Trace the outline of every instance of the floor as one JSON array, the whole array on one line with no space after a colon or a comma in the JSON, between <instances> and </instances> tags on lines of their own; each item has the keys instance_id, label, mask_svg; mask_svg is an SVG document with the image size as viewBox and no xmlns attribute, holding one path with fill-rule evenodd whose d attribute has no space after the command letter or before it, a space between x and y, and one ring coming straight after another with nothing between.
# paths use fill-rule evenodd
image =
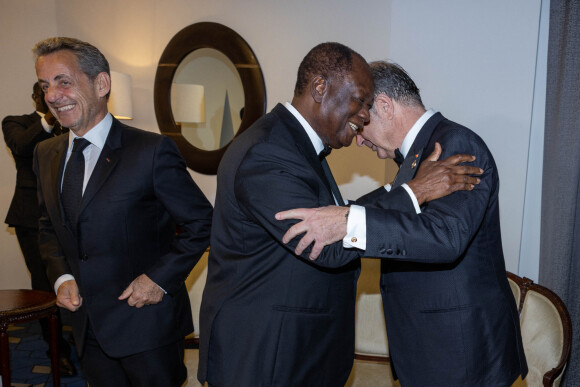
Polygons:
<instances>
[{"instance_id":1,"label":"floor","mask_svg":"<svg viewBox=\"0 0 580 387\"><path fill-rule=\"evenodd\" d=\"M50 361L47 352L49 348L46 342L42 339L42 335L40 325L37 320L33 322L13 325L8 327L11 365L12 386L16 387L31 386L38 387L47 386L53 386L52 379ZM80 375L70 377L61 377L61 387L87 387L86 383ZM71 359L77 369L80 369L74 349L71 352L72 357ZM63 327L65 338L70 336L70 326Z\"/></svg>"},{"instance_id":2,"label":"floor","mask_svg":"<svg viewBox=\"0 0 580 387\"><path fill-rule=\"evenodd\" d=\"M42 340L39 322L35 321L29 323L19 324L10 326L8 330L9 336L11 360L12 382L12 387L46 387L53 386L51 378L50 361L47 355L48 345ZM390 367L386 364L360 361L356 361L346 387L381 387L400 386L399 383L393 381L390 374ZM198 359L198 349L185 349L185 362L188 369L188 379L184 387L201 387L196 378ZM73 377L61 377L61 387L87 387L86 383L80 374ZM72 354L72 360L77 370L81 370L73 347ZM65 337L69 337L70 326L64 325Z\"/></svg>"}]
</instances>

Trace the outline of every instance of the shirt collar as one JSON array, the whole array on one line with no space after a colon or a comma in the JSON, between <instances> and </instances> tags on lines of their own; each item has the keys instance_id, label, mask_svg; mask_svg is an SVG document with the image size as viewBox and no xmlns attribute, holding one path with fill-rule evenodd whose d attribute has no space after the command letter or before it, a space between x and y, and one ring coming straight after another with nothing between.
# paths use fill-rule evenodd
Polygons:
<instances>
[{"instance_id":1,"label":"shirt collar","mask_svg":"<svg viewBox=\"0 0 580 387\"><path fill-rule=\"evenodd\" d=\"M110 131L113 121L112 116L109 112L96 126L95 126L82 137L91 142L91 144L96 146L100 149L103 149L106 139ZM73 131L69 131L69 149L71 149L71 145L75 138L77 138Z\"/></svg>"},{"instance_id":2,"label":"shirt collar","mask_svg":"<svg viewBox=\"0 0 580 387\"><path fill-rule=\"evenodd\" d=\"M296 110L294 106L292 106L290 102L286 102L284 106L289 110L300 123L304 129L308 136L315 150L317 155L324 149L324 145L322 141L318 135L302 115Z\"/></svg>"},{"instance_id":3,"label":"shirt collar","mask_svg":"<svg viewBox=\"0 0 580 387\"><path fill-rule=\"evenodd\" d=\"M406 135L400 148L400 151L404 158L406 157L416 137L424 125L428 120L432 116L436 113L433 109L429 109L418 119Z\"/></svg>"}]
</instances>

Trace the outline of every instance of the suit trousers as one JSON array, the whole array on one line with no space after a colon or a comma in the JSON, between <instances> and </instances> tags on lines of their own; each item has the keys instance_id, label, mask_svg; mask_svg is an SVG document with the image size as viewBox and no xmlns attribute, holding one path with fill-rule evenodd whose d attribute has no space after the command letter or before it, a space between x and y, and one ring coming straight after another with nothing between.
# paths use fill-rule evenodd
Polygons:
<instances>
[{"instance_id":1,"label":"suit trousers","mask_svg":"<svg viewBox=\"0 0 580 387\"><path fill-rule=\"evenodd\" d=\"M103 351L96 339L89 323L84 350L80 360L83 374L91 387L178 387L183 385L187 378L187 370L184 363L184 353L185 339L148 351L120 358L112 358Z\"/></svg>"}]
</instances>

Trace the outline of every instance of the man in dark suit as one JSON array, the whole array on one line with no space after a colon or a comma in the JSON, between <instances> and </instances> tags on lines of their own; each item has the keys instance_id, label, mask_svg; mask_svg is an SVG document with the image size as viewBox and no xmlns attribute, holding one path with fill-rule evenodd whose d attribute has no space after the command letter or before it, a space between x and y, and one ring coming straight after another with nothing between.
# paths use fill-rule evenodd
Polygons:
<instances>
[{"instance_id":1,"label":"man in dark suit","mask_svg":"<svg viewBox=\"0 0 580 387\"><path fill-rule=\"evenodd\" d=\"M37 196L36 179L32 168L33 150L38 143L68 130L62 128L48 109L44 100L44 95L39 85L34 83L32 97L35 105L35 112L30 114L5 117L2 122L2 129L6 144L10 149L15 161L17 172L15 191L5 221L10 227L14 227L18 242L31 278L31 288L37 290L52 291L40 254L38 244L38 222L40 214ZM59 363L61 375L70 377L76 373L75 367L70 360L70 346L62 336L62 326L59 319L59 329L60 339L59 350L61 355ZM44 339L47 343L49 339L49 331L48 322L42 318L40 322Z\"/></svg>"},{"instance_id":2,"label":"man in dark suit","mask_svg":"<svg viewBox=\"0 0 580 387\"><path fill-rule=\"evenodd\" d=\"M360 268L359 252L345 250L339 245L330 246L316 261L311 261L307 254L295 255L290 246L283 245L280 240L291 222L277 222L273 214L283 209L344 203L325 161L318 158L328 146L335 149L350 145L357 131L368 121L373 99L373 83L368 64L359 54L338 43L325 43L312 48L300 65L292 103L279 104L242 134L230 145L220 164L207 279L200 310L200 355L198 379L213 386L342 386L347 381L353 363L356 284Z\"/></svg>"},{"instance_id":3,"label":"man in dark suit","mask_svg":"<svg viewBox=\"0 0 580 387\"><path fill-rule=\"evenodd\" d=\"M73 331L80 355L84 375L92 386L179 386L185 381L187 372L183 362L184 337L193 330L190 304L184 281L208 245L212 211L210 204L191 178L174 143L166 137L123 125L107 112L107 100L111 86L108 62L99 50L90 44L72 38L50 38L35 45L37 76L49 107L60 122L71 130L70 135L53 138L39 144L35 150L34 166L38 179L38 193L41 211L40 226L40 248L51 281L56 289L58 305L73 311Z\"/></svg>"},{"instance_id":4,"label":"man in dark suit","mask_svg":"<svg viewBox=\"0 0 580 387\"><path fill-rule=\"evenodd\" d=\"M480 183L470 193L459 191L416 208L410 200L391 200L383 187L359 199L357 203L368 207L352 206L351 211L364 211L366 230L358 235L360 241L366 237L366 244L354 246L364 250L364 256L383 258L381 268L381 289L389 341L389 350L394 373L404 386L509 386L520 376L525 377L527 370L516 305L507 281L501 240L498 197L499 183L497 168L489 150L481 138L469 129L446 119L439 113L425 110L417 87L405 71L394 63L376 62L371 64L375 87L375 101L368 124L357 136L357 144L369 146L382 158L396 158L400 152L402 164L393 184L394 190L413 178L425 155L437 147L443 147L443 156L461 151L475 155L477 164L484 170ZM305 231L318 229L340 215L339 211L331 215L328 208L316 212L309 210L289 211L278 218L296 217L306 220L295 226L285 238L291 238ZM334 236L323 236L330 241L342 240L349 226ZM308 239L321 239L320 233L311 233ZM322 212L330 215L325 220Z\"/></svg>"}]
</instances>

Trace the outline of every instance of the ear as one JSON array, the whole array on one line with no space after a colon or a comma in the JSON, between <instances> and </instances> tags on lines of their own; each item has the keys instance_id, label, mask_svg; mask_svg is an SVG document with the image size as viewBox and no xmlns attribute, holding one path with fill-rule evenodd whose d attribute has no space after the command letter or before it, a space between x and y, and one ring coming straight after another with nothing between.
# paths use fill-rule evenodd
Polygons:
<instances>
[{"instance_id":1,"label":"ear","mask_svg":"<svg viewBox=\"0 0 580 387\"><path fill-rule=\"evenodd\" d=\"M388 119L392 119L394 112L394 105L392 99L385 94L381 93L375 97L375 109L379 115Z\"/></svg>"},{"instance_id":2,"label":"ear","mask_svg":"<svg viewBox=\"0 0 580 387\"><path fill-rule=\"evenodd\" d=\"M310 83L310 88L311 94L313 98L316 103L321 103L322 100L327 91L328 87L328 83L326 79L321 75L316 75Z\"/></svg>"},{"instance_id":3,"label":"ear","mask_svg":"<svg viewBox=\"0 0 580 387\"><path fill-rule=\"evenodd\" d=\"M105 72L101 72L96 76L94 84L96 89L99 96L100 97L105 97L109 92L111 88L111 82L110 75Z\"/></svg>"}]
</instances>

